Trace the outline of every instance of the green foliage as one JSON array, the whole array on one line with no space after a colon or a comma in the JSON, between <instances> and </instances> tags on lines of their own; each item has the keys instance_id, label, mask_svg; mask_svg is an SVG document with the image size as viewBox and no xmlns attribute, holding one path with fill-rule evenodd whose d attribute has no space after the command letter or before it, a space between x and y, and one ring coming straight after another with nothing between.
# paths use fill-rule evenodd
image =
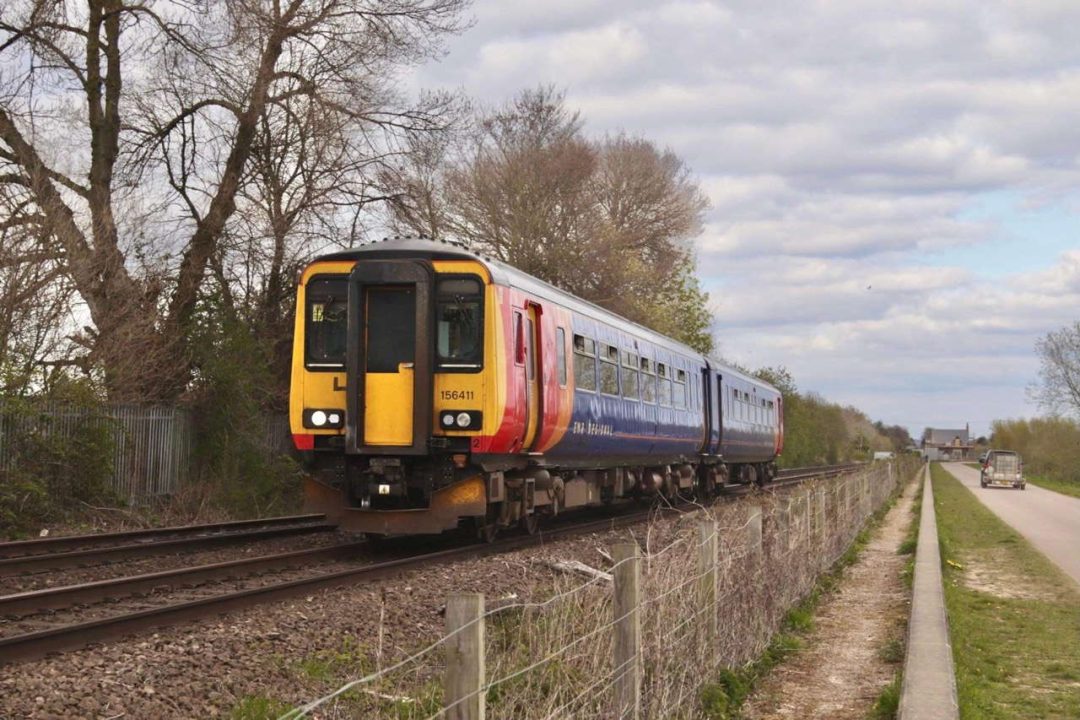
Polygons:
<instances>
[{"instance_id":1,"label":"green foliage","mask_svg":"<svg viewBox=\"0 0 1080 720\"><path fill-rule=\"evenodd\" d=\"M26 533L46 523L64 519L85 506L114 505L119 502L111 487L114 465L116 425L103 413L103 407L87 386L75 383L58 386L50 396L33 399L5 399L0 408L0 422L4 427L9 456L8 466L0 472L0 526L13 535ZM46 412L46 401L53 401L65 409L61 415Z\"/></svg>"},{"instance_id":2,"label":"green foliage","mask_svg":"<svg viewBox=\"0 0 1080 720\"><path fill-rule=\"evenodd\" d=\"M688 257L677 269L672 280L658 288L655 296L650 299L651 304L642 311L646 314L642 319L644 324L685 344L704 354L712 353L715 344L711 329L713 317L708 305L709 294L701 289L700 284L694 273L694 263Z\"/></svg>"},{"instance_id":3,"label":"green foliage","mask_svg":"<svg viewBox=\"0 0 1080 720\"><path fill-rule=\"evenodd\" d=\"M280 700L262 695L246 696L239 701L230 714L230 720L275 720L292 709L291 705Z\"/></svg>"},{"instance_id":4,"label":"green foliage","mask_svg":"<svg viewBox=\"0 0 1080 720\"><path fill-rule=\"evenodd\" d=\"M878 433L889 440L892 445L891 449L897 453L906 451L914 442L906 428L898 425L886 425L880 421L874 422L874 427Z\"/></svg>"},{"instance_id":5,"label":"green foliage","mask_svg":"<svg viewBox=\"0 0 1080 720\"><path fill-rule=\"evenodd\" d=\"M888 663L897 664L903 661L905 653L904 642L898 638L893 638L886 643L880 650L878 654L883 661Z\"/></svg>"},{"instance_id":6,"label":"green foliage","mask_svg":"<svg viewBox=\"0 0 1080 720\"><path fill-rule=\"evenodd\" d=\"M1043 476L1052 489L1080 496L1080 423L1069 418L1054 417L1026 420L998 420L993 423L992 448L1015 451L1022 454L1026 475Z\"/></svg>"},{"instance_id":7,"label":"green foliage","mask_svg":"<svg viewBox=\"0 0 1080 720\"><path fill-rule=\"evenodd\" d=\"M898 674L891 683L883 689L876 700L870 714L871 720L892 720L898 716L901 693L901 680Z\"/></svg>"},{"instance_id":8,"label":"green foliage","mask_svg":"<svg viewBox=\"0 0 1080 720\"><path fill-rule=\"evenodd\" d=\"M201 307L197 333L201 336L192 345L204 349L197 363L198 371L193 395L196 424L194 452L198 478L211 487L217 503L232 515L264 515L291 511L299 504L299 477L296 463L270 446L266 421L267 413L280 408L284 398L274 393L276 385L271 367L273 350L252 333L248 324L221 308L210 298Z\"/></svg>"},{"instance_id":9,"label":"green foliage","mask_svg":"<svg viewBox=\"0 0 1080 720\"><path fill-rule=\"evenodd\" d=\"M799 467L836 464L849 461L870 459L874 450L894 450L894 439L878 430L881 423L873 424L861 411L829 402L817 394L799 392L791 372L782 366L775 368L761 368L753 374L780 390L783 397L785 438L780 463L781 467Z\"/></svg>"},{"instance_id":10,"label":"green foliage","mask_svg":"<svg viewBox=\"0 0 1080 720\"><path fill-rule=\"evenodd\" d=\"M800 632L809 632L813 627L813 614L811 609L800 606L792 609L788 613L785 620L786 625L791 628Z\"/></svg>"},{"instance_id":11,"label":"green foliage","mask_svg":"<svg viewBox=\"0 0 1080 720\"><path fill-rule=\"evenodd\" d=\"M321 650L298 661L296 666L302 675L314 680L327 682L336 681L338 678L356 674L365 675L375 670L372 654L368 649L358 644L354 638L346 636L338 650Z\"/></svg>"},{"instance_id":12,"label":"green foliage","mask_svg":"<svg viewBox=\"0 0 1080 720\"><path fill-rule=\"evenodd\" d=\"M738 709L745 700L752 688L748 674L745 670L732 670L726 669L721 671L717 679L713 682L705 685L700 694L702 709L707 717L713 720L727 720L735 717Z\"/></svg>"}]
</instances>

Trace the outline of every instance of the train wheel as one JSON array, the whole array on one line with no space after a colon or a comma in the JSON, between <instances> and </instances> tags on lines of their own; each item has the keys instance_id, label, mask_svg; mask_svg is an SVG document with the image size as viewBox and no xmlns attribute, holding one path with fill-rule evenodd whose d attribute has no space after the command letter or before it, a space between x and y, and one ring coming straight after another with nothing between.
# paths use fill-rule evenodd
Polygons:
<instances>
[{"instance_id":1,"label":"train wheel","mask_svg":"<svg viewBox=\"0 0 1080 720\"><path fill-rule=\"evenodd\" d=\"M522 515L519 521L520 528L528 535L534 535L538 532L540 520L539 515L535 512L531 514Z\"/></svg>"},{"instance_id":2,"label":"train wheel","mask_svg":"<svg viewBox=\"0 0 1080 720\"><path fill-rule=\"evenodd\" d=\"M488 505L486 517L474 517L473 521L477 539L484 543L492 543L497 538L499 527L498 522L501 512L501 503L493 503Z\"/></svg>"}]
</instances>

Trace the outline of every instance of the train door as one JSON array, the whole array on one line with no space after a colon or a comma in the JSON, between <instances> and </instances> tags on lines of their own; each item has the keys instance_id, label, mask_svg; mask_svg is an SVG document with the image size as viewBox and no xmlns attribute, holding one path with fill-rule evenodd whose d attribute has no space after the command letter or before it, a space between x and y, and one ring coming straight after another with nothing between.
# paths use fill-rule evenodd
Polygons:
<instances>
[{"instance_id":1,"label":"train door","mask_svg":"<svg viewBox=\"0 0 1080 720\"><path fill-rule=\"evenodd\" d=\"M719 447L720 425L720 412L716 400L716 396L713 390L713 373L707 363L701 372L701 396L706 425L706 442L703 452L708 455L718 455L720 451Z\"/></svg>"},{"instance_id":2,"label":"train door","mask_svg":"<svg viewBox=\"0 0 1080 720\"><path fill-rule=\"evenodd\" d=\"M541 374L539 351L540 346L540 318L539 305L530 302L527 307L524 321L525 357L526 415L526 428L523 449L527 451L531 449L537 437L542 415Z\"/></svg>"},{"instance_id":3,"label":"train door","mask_svg":"<svg viewBox=\"0 0 1080 720\"><path fill-rule=\"evenodd\" d=\"M715 390L716 414L718 421L717 444L717 453L723 455L724 451L723 447L726 421L724 409L724 388L722 375L718 374L715 376L716 382L715 381L716 392Z\"/></svg>"},{"instance_id":4,"label":"train door","mask_svg":"<svg viewBox=\"0 0 1080 720\"><path fill-rule=\"evenodd\" d=\"M777 415L776 422L776 445L775 450L777 457L782 453L784 445L784 417L783 396L781 395L776 398L776 411Z\"/></svg>"},{"instance_id":5,"label":"train door","mask_svg":"<svg viewBox=\"0 0 1080 720\"><path fill-rule=\"evenodd\" d=\"M386 446L409 446L413 444L413 419L416 295L413 286L366 286L364 294L364 386L364 436L366 444Z\"/></svg>"}]
</instances>

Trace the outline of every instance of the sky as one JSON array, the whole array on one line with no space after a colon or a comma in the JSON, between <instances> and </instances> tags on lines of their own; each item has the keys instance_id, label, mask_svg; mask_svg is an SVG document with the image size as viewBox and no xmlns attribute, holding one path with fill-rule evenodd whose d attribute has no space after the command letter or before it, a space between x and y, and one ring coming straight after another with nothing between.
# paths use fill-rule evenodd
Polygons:
<instances>
[{"instance_id":1,"label":"sky","mask_svg":"<svg viewBox=\"0 0 1080 720\"><path fill-rule=\"evenodd\" d=\"M588 134L628 132L672 149L687 163L710 200L704 232L695 239L701 281L711 296L719 354L751 368L786 365L800 387L920 434L924 427L970 427L975 434L987 434L994 419L1037 415L1025 389L1038 377L1036 339L1080 318L1080 41L1080 1L953 1L679 2L624 0L549 0L533 3L480 0L471 7L473 27L449 41L445 57L421 67L410 81L422 87L457 89L485 104L498 105L523 89L549 83L565 90L568 105L581 111Z\"/></svg>"}]
</instances>

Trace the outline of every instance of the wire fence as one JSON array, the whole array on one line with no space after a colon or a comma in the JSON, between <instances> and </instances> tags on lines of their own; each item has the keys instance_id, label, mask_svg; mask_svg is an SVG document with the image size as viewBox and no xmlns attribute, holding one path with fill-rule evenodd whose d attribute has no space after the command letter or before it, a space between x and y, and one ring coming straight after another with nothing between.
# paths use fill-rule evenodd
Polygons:
<instances>
[{"instance_id":1,"label":"wire fence","mask_svg":"<svg viewBox=\"0 0 1080 720\"><path fill-rule=\"evenodd\" d=\"M59 447L71 442L89 429L107 435L111 471L111 488L118 497L132 504L178 492L193 477L195 440L197 418L187 409L182 407L115 404L73 405L50 402L11 401L0 398L0 472L16 469L26 456L28 447ZM268 415L263 418L262 443L269 455L287 454L291 451L288 418L284 415Z\"/></svg>"},{"instance_id":2,"label":"wire fence","mask_svg":"<svg viewBox=\"0 0 1080 720\"><path fill-rule=\"evenodd\" d=\"M492 717L531 720L586 717L713 718L725 696L708 691L726 669L737 668L760 656L782 625L785 613L812 590L819 576L848 549L869 516L895 493L901 479L913 474L915 461L903 459L874 465L854 475L807 485L782 497L766 494L689 513L672 523L656 523L635 545L611 548L612 567L584 582L557 576L548 598L541 602L514 602L485 609L480 596L450 596L447 606L447 634L418 651L387 662L380 655L355 679L282 715L284 719L358 717L422 720ZM462 622L461 607L471 607L476 611Z\"/></svg>"}]
</instances>

